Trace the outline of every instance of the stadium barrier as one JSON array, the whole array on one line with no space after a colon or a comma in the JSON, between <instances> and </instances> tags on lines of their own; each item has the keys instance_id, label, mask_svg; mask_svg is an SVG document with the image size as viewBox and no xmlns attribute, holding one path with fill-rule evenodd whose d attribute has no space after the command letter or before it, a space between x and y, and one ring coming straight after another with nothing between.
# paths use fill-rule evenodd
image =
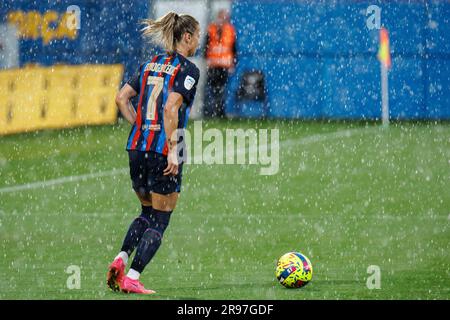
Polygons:
<instances>
[{"instance_id":1,"label":"stadium barrier","mask_svg":"<svg viewBox=\"0 0 450 320\"><path fill-rule=\"evenodd\" d=\"M117 109L115 103L115 96L123 76L123 65L57 65L50 67L27 67L19 69L0 71L0 135L31 131L52 128L64 128L85 125L114 123L117 119Z\"/></svg>"}]
</instances>

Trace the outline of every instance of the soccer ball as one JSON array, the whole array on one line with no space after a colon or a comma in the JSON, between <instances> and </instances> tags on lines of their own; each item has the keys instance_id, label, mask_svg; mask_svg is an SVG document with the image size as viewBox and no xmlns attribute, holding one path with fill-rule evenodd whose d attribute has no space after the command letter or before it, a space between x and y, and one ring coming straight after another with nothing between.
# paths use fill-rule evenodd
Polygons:
<instances>
[{"instance_id":1,"label":"soccer ball","mask_svg":"<svg viewBox=\"0 0 450 320\"><path fill-rule=\"evenodd\" d=\"M304 255L298 252L288 252L279 258L276 269L276 276L280 283L284 286L288 288L299 288L304 286L311 281L313 272L312 265L309 259Z\"/></svg>"}]
</instances>

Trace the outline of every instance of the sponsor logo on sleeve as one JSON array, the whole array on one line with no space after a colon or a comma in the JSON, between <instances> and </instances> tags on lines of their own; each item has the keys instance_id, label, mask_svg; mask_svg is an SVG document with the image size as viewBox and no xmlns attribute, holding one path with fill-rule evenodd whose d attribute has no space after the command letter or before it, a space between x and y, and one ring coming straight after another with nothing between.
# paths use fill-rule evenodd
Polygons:
<instances>
[{"instance_id":1,"label":"sponsor logo on sleeve","mask_svg":"<svg viewBox=\"0 0 450 320\"><path fill-rule=\"evenodd\" d=\"M184 81L184 87L188 90L189 90L193 87L195 83L195 79L190 76L186 76L185 80Z\"/></svg>"}]
</instances>

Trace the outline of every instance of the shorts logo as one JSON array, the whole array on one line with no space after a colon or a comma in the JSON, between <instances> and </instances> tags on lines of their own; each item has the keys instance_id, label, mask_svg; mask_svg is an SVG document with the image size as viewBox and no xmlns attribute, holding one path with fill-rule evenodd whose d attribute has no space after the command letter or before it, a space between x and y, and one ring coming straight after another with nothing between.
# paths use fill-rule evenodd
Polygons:
<instances>
[{"instance_id":1,"label":"shorts logo","mask_svg":"<svg viewBox=\"0 0 450 320\"><path fill-rule=\"evenodd\" d=\"M186 76L184 83L184 87L188 90L190 90L193 86L195 83L195 79L190 76Z\"/></svg>"}]
</instances>

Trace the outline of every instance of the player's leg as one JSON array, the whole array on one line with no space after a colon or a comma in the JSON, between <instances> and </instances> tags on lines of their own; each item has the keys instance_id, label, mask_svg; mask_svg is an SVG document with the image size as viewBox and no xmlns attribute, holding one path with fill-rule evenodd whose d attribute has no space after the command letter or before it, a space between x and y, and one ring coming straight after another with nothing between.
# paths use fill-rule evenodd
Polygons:
<instances>
[{"instance_id":1,"label":"player's leg","mask_svg":"<svg viewBox=\"0 0 450 320\"><path fill-rule=\"evenodd\" d=\"M134 280L138 280L143 270L155 255L161 244L164 233L169 223L171 215L176 205L178 197L178 192L174 192L168 195L159 194L152 192L152 200L153 208L151 216L151 224L145 231L140 241L134 258L127 276Z\"/></svg>"},{"instance_id":2,"label":"player's leg","mask_svg":"<svg viewBox=\"0 0 450 320\"><path fill-rule=\"evenodd\" d=\"M136 272L130 274L137 279L144 269L146 265L150 262L159 248L165 231L170 221L171 214L175 208L179 193L175 192L174 193L167 195L152 193L152 201L153 205L152 216L152 222L150 227L144 233L137 249L136 254L131 265L131 270L135 270Z\"/></svg>"},{"instance_id":3,"label":"player's leg","mask_svg":"<svg viewBox=\"0 0 450 320\"><path fill-rule=\"evenodd\" d=\"M153 192L152 195L152 203L153 207L150 220L150 224L143 234L138 245L135 256L126 277L124 277L121 288L123 292L130 293L136 293L149 294L154 293L154 291L145 289L143 284L139 280L139 278L144 269L154 256L159 248L165 231L169 223L170 217L173 210L175 208L178 197L178 191L168 195L157 194Z\"/></svg>"},{"instance_id":4,"label":"player's leg","mask_svg":"<svg viewBox=\"0 0 450 320\"><path fill-rule=\"evenodd\" d=\"M125 274L125 268L129 257L138 244L143 234L150 224L150 218L152 210L151 199L147 178L147 170L145 160L145 153L137 151L130 151L129 154L130 174L133 188L135 191L137 196L141 203L141 214L132 221L130 225L123 241L122 246L120 251L109 268L107 276L107 285L114 291L120 290L121 282Z\"/></svg>"},{"instance_id":5,"label":"player's leg","mask_svg":"<svg viewBox=\"0 0 450 320\"><path fill-rule=\"evenodd\" d=\"M225 94L228 78L228 69L224 68L220 68L219 70L220 70L218 78L218 82L217 103L217 116L220 117L224 117L225 115Z\"/></svg>"},{"instance_id":6,"label":"player's leg","mask_svg":"<svg viewBox=\"0 0 450 320\"><path fill-rule=\"evenodd\" d=\"M108 287L114 291L120 291L121 283L125 274L125 269L128 262L129 257L139 243L141 237L147 228L149 224L148 220L151 212L152 207L147 207L142 205L142 211L140 215L132 221L130 225L123 241L122 246L120 251L111 264L108 271L107 276L107 283Z\"/></svg>"},{"instance_id":7,"label":"player's leg","mask_svg":"<svg viewBox=\"0 0 450 320\"><path fill-rule=\"evenodd\" d=\"M222 82L220 76L221 78L220 68L212 68L213 72L211 84L212 88L212 96L211 100L212 106L212 115L213 117L217 117L219 113L220 101L220 94L222 89Z\"/></svg>"},{"instance_id":8,"label":"player's leg","mask_svg":"<svg viewBox=\"0 0 450 320\"><path fill-rule=\"evenodd\" d=\"M154 162L154 167L156 172L152 177L151 185L152 191L151 195L153 208L150 221L150 225L144 232L136 250L136 254L131 265L131 267L127 275L124 279L122 290L126 292L140 292L138 291L133 291L133 285L144 287L139 281L140 274L155 255L161 244L164 233L169 223L172 211L175 209L179 195L181 183L181 165L179 168L179 174L175 176L169 177L162 174L163 169L167 166L167 159L161 155L155 155Z\"/></svg>"},{"instance_id":9,"label":"player's leg","mask_svg":"<svg viewBox=\"0 0 450 320\"><path fill-rule=\"evenodd\" d=\"M213 89L213 78L212 69L208 67L207 71L207 75L206 82L204 89L204 98L203 115L206 117L211 117L213 113L213 96L214 98Z\"/></svg>"},{"instance_id":10,"label":"player's leg","mask_svg":"<svg viewBox=\"0 0 450 320\"><path fill-rule=\"evenodd\" d=\"M125 237L122 244L121 250L118 256L122 258L127 265L128 258L132 253L138 244L143 234L150 224L152 209L151 195L149 193L145 194L136 192L136 194L141 204L141 214L133 220L129 227Z\"/></svg>"}]
</instances>

